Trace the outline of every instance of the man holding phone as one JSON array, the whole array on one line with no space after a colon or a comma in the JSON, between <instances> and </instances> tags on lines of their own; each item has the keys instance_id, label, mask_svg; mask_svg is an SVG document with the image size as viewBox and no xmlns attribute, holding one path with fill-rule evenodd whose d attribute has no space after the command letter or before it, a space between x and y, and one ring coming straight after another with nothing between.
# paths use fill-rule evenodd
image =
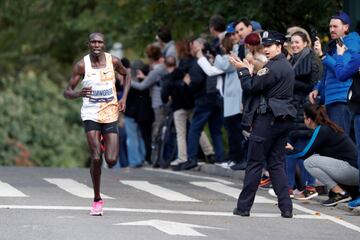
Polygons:
<instances>
[{"instance_id":1,"label":"man holding phone","mask_svg":"<svg viewBox=\"0 0 360 240\"><path fill-rule=\"evenodd\" d=\"M327 112L331 120L343 128L346 134L349 135L351 122L351 113L347 104L347 95L351 82L351 78L341 81L336 77L335 70L335 59L337 55L336 50L336 43L340 44L345 44L350 51L358 52L360 51L360 47L359 43L360 39L359 35L355 32L349 33L351 22L350 18L345 12L340 12L331 17L329 28L332 41L329 42L327 52L323 52L319 38L318 37L314 44L314 50L321 59L324 67L324 72L322 80L316 85L314 89L309 95L309 99L313 104L319 95L321 98L321 103L326 105ZM344 58L345 63L350 60L350 55L345 53Z\"/></svg>"}]
</instances>

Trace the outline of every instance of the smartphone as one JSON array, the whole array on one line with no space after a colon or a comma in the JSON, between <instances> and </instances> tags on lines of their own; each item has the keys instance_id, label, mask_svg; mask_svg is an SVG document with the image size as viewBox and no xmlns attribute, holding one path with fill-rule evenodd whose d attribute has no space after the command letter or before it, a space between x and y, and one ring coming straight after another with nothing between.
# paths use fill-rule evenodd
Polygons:
<instances>
[{"instance_id":1,"label":"smartphone","mask_svg":"<svg viewBox=\"0 0 360 240\"><path fill-rule=\"evenodd\" d=\"M336 39L336 43L340 46L343 46L344 44L343 40L340 36L340 38Z\"/></svg>"},{"instance_id":2,"label":"smartphone","mask_svg":"<svg viewBox=\"0 0 360 240\"><path fill-rule=\"evenodd\" d=\"M310 39L313 45L317 40L317 34L318 36L317 30L313 27L311 27L311 29L309 33L310 37Z\"/></svg>"}]
</instances>

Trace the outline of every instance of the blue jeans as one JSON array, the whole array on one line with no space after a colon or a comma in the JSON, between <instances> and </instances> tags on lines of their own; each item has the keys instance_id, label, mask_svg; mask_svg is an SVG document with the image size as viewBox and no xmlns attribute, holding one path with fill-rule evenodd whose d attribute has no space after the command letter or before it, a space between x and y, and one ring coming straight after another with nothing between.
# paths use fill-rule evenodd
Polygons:
<instances>
[{"instance_id":1,"label":"blue jeans","mask_svg":"<svg viewBox=\"0 0 360 240\"><path fill-rule=\"evenodd\" d=\"M119 142L119 155L117 163L113 168L118 168L127 167L129 164L127 158L127 154L126 139L126 135L125 128L123 128L119 126L118 130Z\"/></svg>"},{"instance_id":2,"label":"blue jeans","mask_svg":"<svg viewBox=\"0 0 360 240\"><path fill-rule=\"evenodd\" d=\"M225 162L224 155L222 136L223 115L223 111L221 106L217 101L211 102L206 100L202 101L195 100L195 105L193 117L190 126L188 137L188 158L194 160L198 154L198 150L200 135L206 123L208 123L212 141L214 148L217 162Z\"/></svg>"},{"instance_id":3,"label":"blue jeans","mask_svg":"<svg viewBox=\"0 0 360 240\"><path fill-rule=\"evenodd\" d=\"M141 165L142 164L145 157L145 148L144 143L142 139L141 134L139 130L138 125L133 118L127 117L125 117L125 129L127 138L126 141L128 156L129 167L137 167Z\"/></svg>"},{"instance_id":4,"label":"blue jeans","mask_svg":"<svg viewBox=\"0 0 360 240\"><path fill-rule=\"evenodd\" d=\"M286 168L288 180L288 186L292 188L294 188L296 184L295 181L295 176L296 166L299 165L301 173L301 178L304 182L305 187L306 186L314 186L316 179L305 169L304 164L304 159L299 159L301 158L295 159L286 157ZM288 141L293 147L300 150L304 149L308 142L309 142L309 138L304 137L302 138L289 138Z\"/></svg>"},{"instance_id":5,"label":"blue jeans","mask_svg":"<svg viewBox=\"0 0 360 240\"><path fill-rule=\"evenodd\" d=\"M341 102L337 102L326 105L326 107L327 113L330 119L334 122L340 127L343 128L344 132L349 136L350 136L350 132L351 122L352 115L348 107L347 103Z\"/></svg>"},{"instance_id":6,"label":"blue jeans","mask_svg":"<svg viewBox=\"0 0 360 240\"><path fill-rule=\"evenodd\" d=\"M356 143L357 147L358 155L357 161L359 172L359 182L360 180L360 114L354 114L354 127ZM360 192L360 182L359 184L359 194Z\"/></svg>"}]
</instances>

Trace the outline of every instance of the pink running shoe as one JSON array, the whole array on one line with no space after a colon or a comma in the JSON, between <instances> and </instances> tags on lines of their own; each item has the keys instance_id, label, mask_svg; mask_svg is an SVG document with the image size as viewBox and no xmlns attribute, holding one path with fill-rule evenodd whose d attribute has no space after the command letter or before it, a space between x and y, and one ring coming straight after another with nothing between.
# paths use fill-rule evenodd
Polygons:
<instances>
[{"instance_id":1,"label":"pink running shoe","mask_svg":"<svg viewBox=\"0 0 360 240\"><path fill-rule=\"evenodd\" d=\"M95 216L102 216L103 214L103 208L104 204L103 200L101 200L97 202L93 202L92 207L90 213L90 215Z\"/></svg>"}]
</instances>

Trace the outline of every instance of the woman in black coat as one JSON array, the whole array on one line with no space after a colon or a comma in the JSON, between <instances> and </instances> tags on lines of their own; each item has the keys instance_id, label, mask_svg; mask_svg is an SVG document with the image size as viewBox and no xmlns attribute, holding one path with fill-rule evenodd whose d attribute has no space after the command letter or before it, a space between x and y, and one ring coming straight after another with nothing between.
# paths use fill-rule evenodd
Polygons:
<instances>
[{"instance_id":1,"label":"woman in black coat","mask_svg":"<svg viewBox=\"0 0 360 240\"><path fill-rule=\"evenodd\" d=\"M291 47L293 54L290 60L289 60L294 70L295 76L294 93L292 102L298 113L294 119L294 130L290 131L288 141L297 148L303 148L308 141L312 133L312 131L307 128L304 123L303 110L303 106L307 100L307 95L313 90L314 84L321 78L321 63L310 47L310 41L305 32L297 31L291 35ZM296 166L299 165L301 170L301 178L303 181L302 185L306 188L298 195L294 198L305 200L317 196L317 193L314 187L315 180L305 169L302 161L292 159L292 160L287 159L287 172L288 178L289 192L293 197L292 190L295 188L302 188L302 186L295 186L295 174Z\"/></svg>"}]
</instances>

